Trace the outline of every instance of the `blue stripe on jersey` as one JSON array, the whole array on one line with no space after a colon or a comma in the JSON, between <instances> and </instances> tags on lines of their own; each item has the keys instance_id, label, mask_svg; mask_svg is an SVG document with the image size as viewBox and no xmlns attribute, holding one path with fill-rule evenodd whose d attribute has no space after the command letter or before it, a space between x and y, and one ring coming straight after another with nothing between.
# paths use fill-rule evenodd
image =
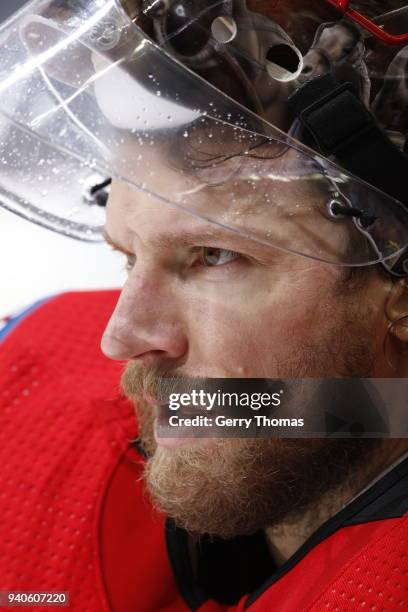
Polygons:
<instances>
[{"instance_id":1,"label":"blue stripe on jersey","mask_svg":"<svg viewBox=\"0 0 408 612\"><path fill-rule=\"evenodd\" d=\"M38 308L43 304L53 298L49 297L38 301L34 303L29 307L14 317L7 323L5 327L0 330L0 342L4 340L10 333L21 321Z\"/></svg>"}]
</instances>

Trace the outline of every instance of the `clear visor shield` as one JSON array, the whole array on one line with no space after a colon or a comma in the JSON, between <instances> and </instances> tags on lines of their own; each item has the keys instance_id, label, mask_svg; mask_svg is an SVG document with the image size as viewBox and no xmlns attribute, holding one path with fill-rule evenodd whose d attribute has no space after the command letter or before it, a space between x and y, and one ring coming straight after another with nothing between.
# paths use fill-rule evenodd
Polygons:
<instances>
[{"instance_id":1,"label":"clear visor shield","mask_svg":"<svg viewBox=\"0 0 408 612\"><path fill-rule=\"evenodd\" d=\"M159 206L171 207L261 243L326 262L349 266L364 265L396 258L408 244L408 216L404 206L333 164L295 140L296 127L285 118L286 100L302 70L302 54L275 22L249 18L245 12L234 22L220 19L214 8L225 3L202 3L199 21L194 16L183 22L183 4L178 5L182 25L161 39L153 33L160 25L145 26L142 19L131 19L119 0L34 0L0 30L2 54L0 68L0 204L37 223L79 239L99 241L106 211L99 196L109 178L135 189L134 206L138 201L137 192ZM273 59L262 65L248 54L246 76L242 68L243 48L255 39L280 46L286 62ZM175 37L174 31L191 43L190 60L196 55L214 79L205 79L166 47L169 37ZM246 81L251 70L254 82L264 77L255 99L248 103L251 89ZM229 36L242 38L237 55L224 53ZM215 53L206 55L199 47L200 36L214 41ZM241 73L240 90L234 97L231 65ZM228 94L220 91L228 80L232 81ZM269 112L260 113L260 105Z\"/></svg>"}]
</instances>

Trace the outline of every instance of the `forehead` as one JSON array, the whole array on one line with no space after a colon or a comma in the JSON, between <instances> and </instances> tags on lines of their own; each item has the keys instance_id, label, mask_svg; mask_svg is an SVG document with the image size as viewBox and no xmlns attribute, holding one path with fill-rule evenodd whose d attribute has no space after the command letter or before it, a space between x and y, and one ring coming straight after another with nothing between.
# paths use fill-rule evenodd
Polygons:
<instances>
[{"instance_id":1,"label":"forehead","mask_svg":"<svg viewBox=\"0 0 408 612\"><path fill-rule=\"evenodd\" d=\"M165 142L159 134L147 142L134 137L126 138L121 146L121 154L128 169L129 184L145 186L143 190L114 183L108 209L110 219L121 232L138 230L138 234L170 232L188 232L199 227L203 231L215 226L226 229L226 236L232 232L244 234L254 239L289 249L294 242L304 253L312 254L328 247L321 243L326 235L330 241L336 231L327 217L327 204L337 188L322 170L321 166L313 156L307 156L282 142L238 130L206 120L196 128L188 130L188 138L180 134Z\"/></svg>"},{"instance_id":2,"label":"forehead","mask_svg":"<svg viewBox=\"0 0 408 612\"><path fill-rule=\"evenodd\" d=\"M243 199L242 206L231 205L231 194L223 189L219 193L215 190L205 190L195 193L191 202L192 210L187 210L165 202L157 197L114 180L107 208L107 234L124 249L132 252L144 245L159 251L184 247L209 246L224 248L265 258L282 259L287 251L319 258L329 257L334 260L342 258L346 243L347 228L323 217L313 204L316 197L298 183L282 183L278 190L277 204L266 206L262 198L260 203L251 194ZM304 264L311 261L300 257Z\"/></svg>"},{"instance_id":3,"label":"forehead","mask_svg":"<svg viewBox=\"0 0 408 612\"><path fill-rule=\"evenodd\" d=\"M157 248L169 248L175 245L180 246L194 245L198 240L210 242L216 240L234 242L238 247L249 240L238 232L234 232L220 224L216 224L194 213L162 201L155 196L114 181L108 203L106 229L108 236L125 244L131 245L135 237Z\"/></svg>"}]
</instances>

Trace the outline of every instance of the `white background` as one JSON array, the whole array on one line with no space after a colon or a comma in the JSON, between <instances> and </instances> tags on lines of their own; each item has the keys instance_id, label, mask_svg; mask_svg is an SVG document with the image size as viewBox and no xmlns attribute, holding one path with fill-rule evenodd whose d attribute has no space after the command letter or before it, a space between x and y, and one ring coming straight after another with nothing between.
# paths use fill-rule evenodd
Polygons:
<instances>
[{"instance_id":1,"label":"white background","mask_svg":"<svg viewBox=\"0 0 408 612\"><path fill-rule=\"evenodd\" d=\"M11 213L0 208L0 318L16 313L20 309L30 305L33 301L68 289L103 288L120 286L124 280L124 257L118 253L114 253L108 245L83 243L54 233L31 223Z\"/></svg>"}]
</instances>

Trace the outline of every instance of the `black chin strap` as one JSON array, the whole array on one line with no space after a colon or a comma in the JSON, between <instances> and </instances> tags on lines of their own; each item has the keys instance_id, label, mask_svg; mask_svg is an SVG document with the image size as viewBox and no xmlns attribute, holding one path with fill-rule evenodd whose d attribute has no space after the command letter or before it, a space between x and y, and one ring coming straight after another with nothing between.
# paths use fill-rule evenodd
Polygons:
<instances>
[{"instance_id":1,"label":"black chin strap","mask_svg":"<svg viewBox=\"0 0 408 612\"><path fill-rule=\"evenodd\" d=\"M307 82L289 98L289 105L294 117L298 118L312 141L311 146L318 149L324 156L335 156L341 166L351 173L408 206L408 191L407 187L408 169L408 156L396 147L377 123L374 117L355 94L351 83L339 84L330 73ZM384 266L393 274L406 276L408 272L404 263L408 257L407 251L391 269L386 265Z\"/></svg>"}]
</instances>

